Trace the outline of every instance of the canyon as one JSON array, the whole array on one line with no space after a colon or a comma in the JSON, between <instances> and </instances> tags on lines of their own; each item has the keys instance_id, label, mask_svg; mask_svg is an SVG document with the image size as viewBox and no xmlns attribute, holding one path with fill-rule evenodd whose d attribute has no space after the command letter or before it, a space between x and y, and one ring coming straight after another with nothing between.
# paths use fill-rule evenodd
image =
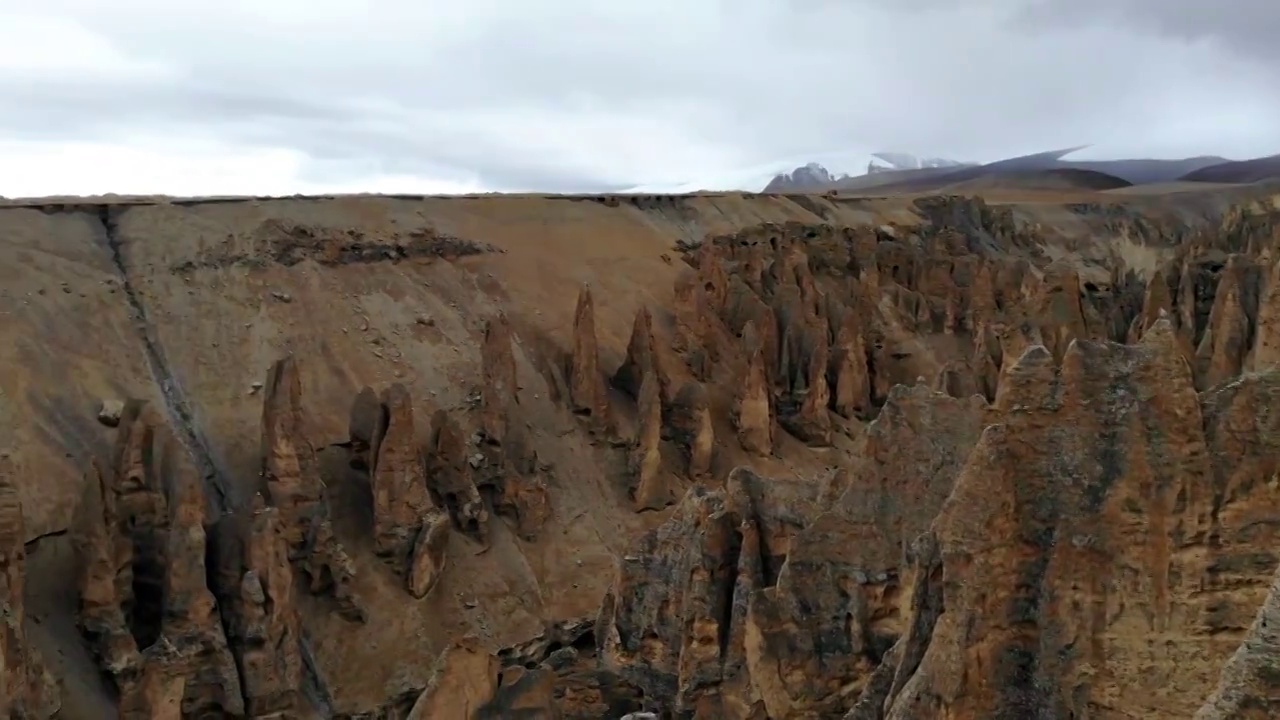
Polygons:
<instances>
[{"instance_id":1,"label":"canyon","mask_svg":"<svg viewBox=\"0 0 1280 720\"><path fill-rule=\"evenodd\" d=\"M4 611L0 716L73 720L214 718L383 720L486 719L964 720L1277 717L1280 701L1280 187L1264 184L1173 193L1044 192L1027 196L776 194L249 198L59 198L0 202L0 598Z\"/></svg>"}]
</instances>

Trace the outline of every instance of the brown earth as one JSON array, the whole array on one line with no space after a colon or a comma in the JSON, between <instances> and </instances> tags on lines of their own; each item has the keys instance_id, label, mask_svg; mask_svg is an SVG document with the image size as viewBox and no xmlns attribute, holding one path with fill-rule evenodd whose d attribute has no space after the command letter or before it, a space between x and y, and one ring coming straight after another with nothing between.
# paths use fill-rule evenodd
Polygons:
<instances>
[{"instance_id":1,"label":"brown earth","mask_svg":"<svg viewBox=\"0 0 1280 720\"><path fill-rule=\"evenodd\" d=\"M1078 192L872 199L809 195L378 197L188 200L111 198L8 201L0 206L0 501L5 619L0 714L38 718L616 718L645 711L672 718L1272 718L1280 707L1276 534L1280 521L1280 197L1255 188L1173 195Z\"/></svg>"}]
</instances>

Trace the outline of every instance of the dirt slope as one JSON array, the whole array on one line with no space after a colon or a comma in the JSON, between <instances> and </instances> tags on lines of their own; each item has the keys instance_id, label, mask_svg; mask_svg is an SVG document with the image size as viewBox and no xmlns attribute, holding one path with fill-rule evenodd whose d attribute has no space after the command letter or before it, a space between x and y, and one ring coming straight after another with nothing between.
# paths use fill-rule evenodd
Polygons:
<instances>
[{"instance_id":1,"label":"dirt slope","mask_svg":"<svg viewBox=\"0 0 1280 720\"><path fill-rule=\"evenodd\" d=\"M1275 473L1275 447L1231 403L1269 410L1275 396L1251 378L1277 360L1276 199L1257 191L988 204L976 199L718 195L664 196L32 201L0 205L0 441L6 536L9 616L5 701L35 717L261 717L611 717L646 709L684 717L1003 717L1012 711L1193 714L1211 693L1277 569L1264 531L1279 510L1214 458L1248 453L1258 473ZM1139 620L1081 623L1080 609L1119 604L1154 617L1162 637L1187 645L1194 658L1138 647ZM1000 501L1018 471L1051 490L1072 477L1114 500ZM1152 448L1142 463L1183 469L1157 512L1150 479L1132 463L1115 479L1105 465L1135 445ZM1025 655L1027 687L1058 684L1059 694L989 696L987 681L1019 688L995 658ZM1194 664L1194 677L1144 706L1131 690ZM1043 532L1107 537L1079 558L1044 545ZM1101 568L1111 585L1068 603L1066 590ZM1106 392L1146 398L1161 410L1142 416L1125 402L1090 404ZM984 645L956 629L980 616L996 623ZM1024 587L1034 621L999 610ZM1224 577L1212 598L1189 591L1199 576ZM1046 660L1088 644L1088 665ZM1115 451L1089 447L1088 438L1120 432ZM978 529L996 544L975 550Z\"/></svg>"}]
</instances>

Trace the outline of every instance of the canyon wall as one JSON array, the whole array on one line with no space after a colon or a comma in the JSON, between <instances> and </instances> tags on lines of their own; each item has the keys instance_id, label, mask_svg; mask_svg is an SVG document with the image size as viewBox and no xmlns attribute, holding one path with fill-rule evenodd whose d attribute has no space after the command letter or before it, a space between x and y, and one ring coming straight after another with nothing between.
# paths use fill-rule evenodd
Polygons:
<instances>
[{"instance_id":1,"label":"canyon wall","mask_svg":"<svg viewBox=\"0 0 1280 720\"><path fill-rule=\"evenodd\" d=\"M1276 556L1280 323L1280 202L1259 192L1062 205L999 204L958 197L864 200L809 196L375 198L31 204L0 206L2 496L8 497L4 695L14 717L247 718L609 717L794 718L1263 717L1277 696L1266 669Z\"/></svg>"}]
</instances>

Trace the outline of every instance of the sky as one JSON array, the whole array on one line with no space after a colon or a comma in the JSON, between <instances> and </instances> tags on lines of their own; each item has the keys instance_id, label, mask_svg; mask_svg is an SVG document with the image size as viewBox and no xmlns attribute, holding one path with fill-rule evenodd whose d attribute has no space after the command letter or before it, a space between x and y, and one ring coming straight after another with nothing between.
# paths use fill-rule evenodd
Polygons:
<instances>
[{"instance_id":1,"label":"sky","mask_svg":"<svg viewBox=\"0 0 1280 720\"><path fill-rule=\"evenodd\" d=\"M1273 0L945 0L467 0L0 0L0 195L101 194L282 194L338 192L582 192L693 186L724 189L816 160L837 171L862 171L867 153L884 150L979 161L1090 143L1072 158L1175 157L1209 154L1241 159L1280 152L1280 2Z\"/></svg>"}]
</instances>

